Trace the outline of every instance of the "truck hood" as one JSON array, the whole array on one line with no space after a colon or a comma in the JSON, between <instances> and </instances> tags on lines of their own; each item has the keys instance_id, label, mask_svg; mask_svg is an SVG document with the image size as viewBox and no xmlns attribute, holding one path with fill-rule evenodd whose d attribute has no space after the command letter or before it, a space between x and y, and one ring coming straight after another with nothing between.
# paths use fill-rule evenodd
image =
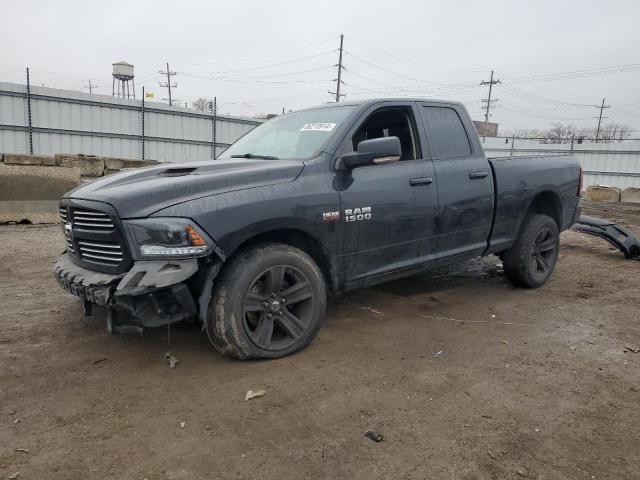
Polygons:
<instances>
[{"instance_id":1,"label":"truck hood","mask_svg":"<svg viewBox=\"0 0 640 480\"><path fill-rule=\"evenodd\" d=\"M289 160L261 160L231 159L172 164L166 164L113 174L82 185L64 195L67 198L104 202L113 206L121 218L135 218L146 217L159 210L186 201L238 190L293 181L300 173L305 166L301 161Z\"/></svg>"}]
</instances>

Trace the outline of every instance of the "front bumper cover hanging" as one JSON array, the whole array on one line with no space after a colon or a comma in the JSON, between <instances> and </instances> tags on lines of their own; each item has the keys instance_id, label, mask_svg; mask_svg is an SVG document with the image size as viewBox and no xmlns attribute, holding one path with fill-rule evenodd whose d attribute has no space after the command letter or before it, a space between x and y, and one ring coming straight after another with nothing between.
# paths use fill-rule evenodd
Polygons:
<instances>
[{"instance_id":1,"label":"front bumper cover hanging","mask_svg":"<svg viewBox=\"0 0 640 480\"><path fill-rule=\"evenodd\" d=\"M607 241L622 252L627 259L640 259L640 241L623 227L615 223L605 219L583 215L581 215L572 230L602 238Z\"/></svg>"}]
</instances>

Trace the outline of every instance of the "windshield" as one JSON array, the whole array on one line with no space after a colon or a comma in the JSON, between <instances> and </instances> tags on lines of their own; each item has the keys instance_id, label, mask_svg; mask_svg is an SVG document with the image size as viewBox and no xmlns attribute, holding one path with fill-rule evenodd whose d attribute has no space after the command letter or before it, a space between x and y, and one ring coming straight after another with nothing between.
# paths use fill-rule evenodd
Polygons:
<instances>
[{"instance_id":1,"label":"windshield","mask_svg":"<svg viewBox=\"0 0 640 480\"><path fill-rule=\"evenodd\" d=\"M341 124L355 108L353 105L341 107L323 108L292 113L272 119L259 126L242 137L222 154L221 158L260 158L269 160L286 159L300 159L309 158L316 154Z\"/></svg>"}]
</instances>

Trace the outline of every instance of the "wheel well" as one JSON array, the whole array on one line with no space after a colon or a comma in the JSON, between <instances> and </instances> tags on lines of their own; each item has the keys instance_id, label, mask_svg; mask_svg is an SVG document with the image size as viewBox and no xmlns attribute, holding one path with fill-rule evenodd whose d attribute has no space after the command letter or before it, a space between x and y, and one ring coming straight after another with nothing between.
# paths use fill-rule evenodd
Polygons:
<instances>
[{"instance_id":1,"label":"wheel well","mask_svg":"<svg viewBox=\"0 0 640 480\"><path fill-rule=\"evenodd\" d=\"M547 215L553 219L558 227L559 231L562 228L561 209L560 201L556 193L549 191L545 191L537 195L530 204L527 213L535 213Z\"/></svg>"},{"instance_id":2,"label":"wheel well","mask_svg":"<svg viewBox=\"0 0 640 480\"><path fill-rule=\"evenodd\" d=\"M262 233L251 238L242 243L234 252L250 248L254 245L267 242L283 243L292 246L301 250L308 254L316 263L324 275L329 291L334 293L336 289L336 278L333 274L334 270L331 265L328 258L321 245L316 239L304 231L293 229L280 229Z\"/></svg>"}]
</instances>

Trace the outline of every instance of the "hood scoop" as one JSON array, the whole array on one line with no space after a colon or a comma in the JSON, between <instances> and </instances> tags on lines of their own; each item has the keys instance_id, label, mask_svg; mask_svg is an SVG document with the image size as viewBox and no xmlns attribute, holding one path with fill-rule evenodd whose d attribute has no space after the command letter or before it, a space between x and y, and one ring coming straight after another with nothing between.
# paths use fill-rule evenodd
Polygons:
<instances>
[{"instance_id":1,"label":"hood scoop","mask_svg":"<svg viewBox=\"0 0 640 480\"><path fill-rule=\"evenodd\" d=\"M178 168L170 168L160 173L160 175L167 177L172 177L185 176L191 174L198 169L194 167L180 167Z\"/></svg>"}]
</instances>

